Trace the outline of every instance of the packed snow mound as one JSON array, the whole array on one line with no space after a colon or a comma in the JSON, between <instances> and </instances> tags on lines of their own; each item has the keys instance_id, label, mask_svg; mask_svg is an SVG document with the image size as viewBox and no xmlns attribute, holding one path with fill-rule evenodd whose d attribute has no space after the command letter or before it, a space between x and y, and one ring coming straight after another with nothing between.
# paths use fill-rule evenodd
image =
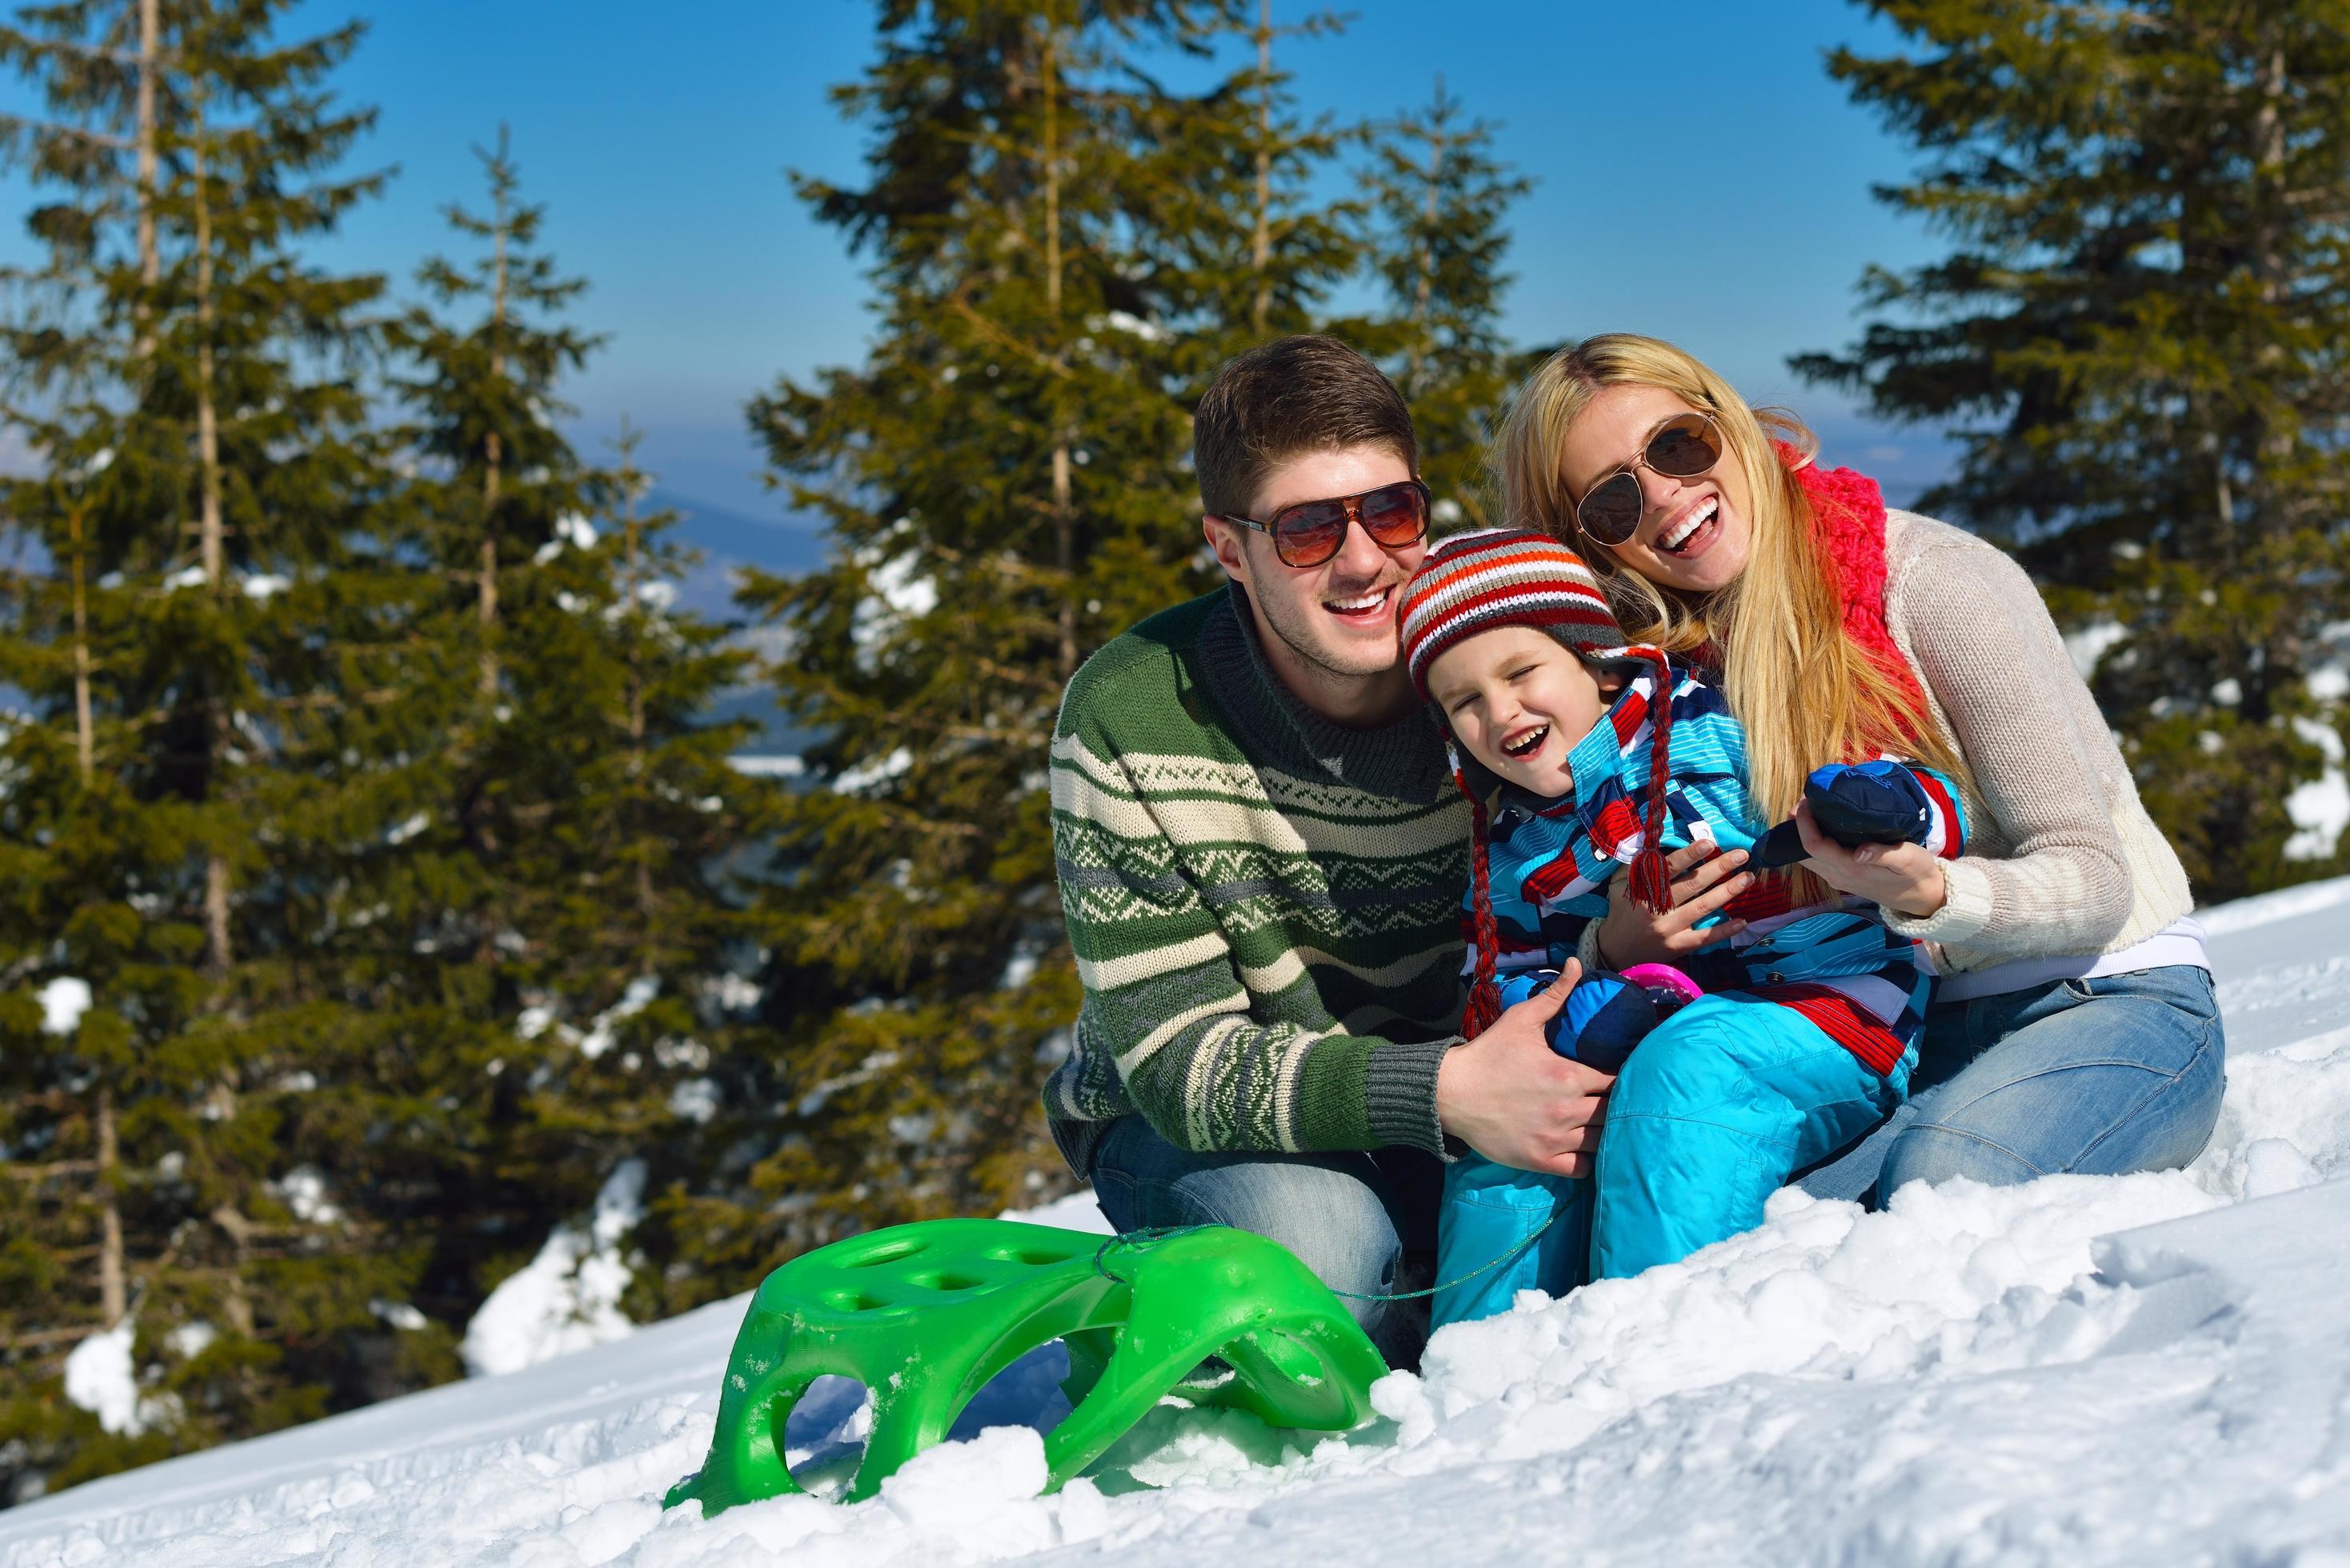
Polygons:
<instances>
[{"instance_id":1,"label":"packed snow mound","mask_svg":"<svg viewBox=\"0 0 2350 1568\"><path fill-rule=\"evenodd\" d=\"M2321 1563L2350 1551L2350 878L2207 912L2230 1034L2230 1090L2212 1147L2186 1172L1904 1189L1884 1213L1783 1191L1762 1226L1685 1262L1438 1334L1420 1376L1391 1375L1374 1390L1380 1419L1339 1438L1271 1430L1242 1413L1160 1406L1084 1480L1045 1498L1040 1429L1062 1413L1056 1348L1027 1357L984 1391L949 1443L919 1458L864 1505L783 1498L703 1519L659 1501L706 1452L740 1298L505 1376L479 1379L90 1484L0 1516L0 1568L53 1564L795 1564L928 1568L1054 1553L1142 1564L1228 1561L1380 1565L1496 1560L2126 1563L2154 1560ZM868 1412L851 1383L814 1391L790 1424L791 1459L814 1484L837 1484L853 1466ZM1080 1201L1049 1218L1100 1222Z\"/></svg>"},{"instance_id":2,"label":"packed snow mound","mask_svg":"<svg viewBox=\"0 0 2350 1568\"><path fill-rule=\"evenodd\" d=\"M533 1262L494 1288L469 1324L461 1350L469 1372L477 1376L508 1373L628 1336L636 1327L619 1308L633 1271L622 1245L641 1218L646 1167L641 1159L624 1159L602 1186L589 1215L555 1230Z\"/></svg>"}]
</instances>

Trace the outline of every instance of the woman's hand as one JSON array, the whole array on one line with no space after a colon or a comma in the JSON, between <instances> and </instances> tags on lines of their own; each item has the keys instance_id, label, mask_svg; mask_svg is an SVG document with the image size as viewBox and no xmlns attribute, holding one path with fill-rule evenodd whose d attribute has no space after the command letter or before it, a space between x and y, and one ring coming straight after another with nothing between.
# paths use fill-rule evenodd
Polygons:
<instances>
[{"instance_id":1,"label":"woman's hand","mask_svg":"<svg viewBox=\"0 0 2350 1568\"><path fill-rule=\"evenodd\" d=\"M1866 898L1905 916L1922 919L1939 911L1948 898L1941 859L1915 844L1870 844L1849 849L1838 845L1820 829L1807 802L1800 802L1794 815L1811 870L1837 890Z\"/></svg>"},{"instance_id":2,"label":"woman's hand","mask_svg":"<svg viewBox=\"0 0 2350 1568\"><path fill-rule=\"evenodd\" d=\"M1484 1033L1446 1051L1437 1081L1437 1111L1442 1129L1500 1165L1569 1178L1590 1175L1613 1076L1555 1053L1547 1042L1546 1030L1580 979L1580 964L1572 959L1547 990L1508 1008Z\"/></svg>"},{"instance_id":3,"label":"woman's hand","mask_svg":"<svg viewBox=\"0 0 2350 1568\"><path fill-rule=\"evenodd\" d=\"M1718 910L1753 882L1752 873L1738 873L1748 858L1744 850L1716 851L1711 843L1699 842L1673 853L1666 860L1675 906L1662 914L1653 914L1631 898L1628 876L1617 875L1609 883L1607 913L1601 921L1597 940L1606 963L1618 970L1647 962L1671 962L1687 954L1726 940L1742 930L1746 922L1732 919L1704 930L1695 929L1698 921Z\"/></svg>"}]
</instances>

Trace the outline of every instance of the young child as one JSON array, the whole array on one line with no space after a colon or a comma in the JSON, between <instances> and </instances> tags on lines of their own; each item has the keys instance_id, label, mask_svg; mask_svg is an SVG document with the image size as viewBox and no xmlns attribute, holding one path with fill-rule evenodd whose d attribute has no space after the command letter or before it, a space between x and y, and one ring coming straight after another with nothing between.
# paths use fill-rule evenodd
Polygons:
<instances>
[{"instance_id":1,"label":"young child","mask_svg":"<svg viewBox=\"0 0 2350 1568\"><path fill-rule=\"evenodd\" d=\"M1910 941L1886 930L1868 904L1829 892L1826 901L1791 909L1791 878L1765 874L1726 911L1748 922L1742 935L1679 966L1586 976L1553 1026L1553 1048L1618 1073L1591 1179L1572 1181L1465 1157L1447 1168L1433 1320L1438 1325L1503 1311L1523 1287L1560 1294L1588 1278L1631 1275L1760 1223L1764 1199L1791 1175L1873 1127L1904 1097L1929 983ZM1794 857L1752 817L1742 732L1719 691L1658 650L1630 646L1582 558L1544 535L1501 530L1453 538L1430 554L1403 592L1402 638L1409 670L1453 737L1456 776L1473 806L1472 877L1463 903L1473 981L1464 1031L1472 1036L1557 973L1607 908L1606 883L1628 866L1633 895L1652 909L1670 905L1664 855L1700 839L1753 853L1757 866ZM1954 858L1964 846L1956 790L1927 769L1875 762L1820 769L1805 792L1823 825L1849 840L1904 838Z\"/></svg>"}]
</instances>

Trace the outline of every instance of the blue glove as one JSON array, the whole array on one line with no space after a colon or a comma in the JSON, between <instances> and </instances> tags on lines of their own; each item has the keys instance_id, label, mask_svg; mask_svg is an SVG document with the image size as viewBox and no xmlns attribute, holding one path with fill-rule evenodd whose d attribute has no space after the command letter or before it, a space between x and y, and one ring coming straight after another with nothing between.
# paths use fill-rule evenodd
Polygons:
<instances>
[{"instance_id":1,"label":"blue glove","mask_svg":"<svg viewBox=\"0 0 2350 1568\"><path fill-rule=\"evenodd\" d=\"M1646 986L1612 972L1597 971L1586 975L1548 1025L1545 1035L1554 1052L1604 1072L1617 1073L1636 1045L1689 999L1685 994L1659 987ZM1504 1010L1544 991L1558 978L1558 971L1545 970L1515 971L1500 982L1500 1001Z\"/></svg>"},{"instance_id":2,"label":"blue glove","mask_svg":"<svg viewBox=\"0 0 2350 1568\"><path fill-rule=\"evenodd\" d=\"M1932 810L1927 793L1908 766L1887 758L1856 764L1831 764L1814 771L1805 781L1804 797L1819 827L1829 838L1849 849L1866 844L1925 843L1931 830ZM1793 819L1773 827L1758 846L1754 863L1763 868L1794 863L1805 857Z\"/></svg>"}]
</instances>

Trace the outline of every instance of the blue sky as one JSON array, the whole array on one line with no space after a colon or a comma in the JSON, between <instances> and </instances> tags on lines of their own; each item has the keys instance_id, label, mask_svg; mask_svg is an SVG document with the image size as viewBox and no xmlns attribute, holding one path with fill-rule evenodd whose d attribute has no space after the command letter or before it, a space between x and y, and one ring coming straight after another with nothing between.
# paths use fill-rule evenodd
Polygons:
<instances>
[{"instance_id":1,"label":"blue sky","mask_svg":"<svg viewBox=\"0 0 2350 1568\"><path fill-rule=\"evenodd\" d=\"M372 5L307 0L294 24L315 27L365 15L372 32L335 83L346 99L378 105L382 118L353 164L400 168L388 196L354 217L329 253L336 265L385 270L404 281L421 256L450 244L438 208L481 192L471 147L508 123L528 196L550 208L546 239L566 266L593 280L577 319L611 336L608 348L570 389L583 438L600 441L625 413L648 432L643 456L673 492L734 512L785 520L759 485L742 402L776 378L858 358L868 326L858 263L792 198L785 168L855 179L865 140L826 99L872 56L872 7L860 0L711 0L667 9L607 0L404 0ZM1350 114L1388 112L1424 99L1438 71L1475 113L1504 121L1500 150L1539 184L1517 213L1507 330L1527 343L1624 327L1675 337L1716 364L1756 400L1791 402L1825 426L1831 458L1881 470L1897 501L1938 461L1931 433L1869 431L1783 369L1788 352L1846 343L1856 331L1852 288L1865 263L1909 264L1932 254L1932 239L1871 202L1870 184L1902 178L1912 158L1825 77L1822 51L1839 41L1885 47L1891 35L1844 0L1701 1L1668 7L1570 0L1368 0L1340 37L1288 43L1284 55L1308 105ZM21 213L27 190L11 179L0 197ZM21 86L8 88L0 105L30 108ZM1304 0L1277 0L1276 17L1302 15ZM26 251L10 223L0 258Z\"/></svg>"}]
</instances>

